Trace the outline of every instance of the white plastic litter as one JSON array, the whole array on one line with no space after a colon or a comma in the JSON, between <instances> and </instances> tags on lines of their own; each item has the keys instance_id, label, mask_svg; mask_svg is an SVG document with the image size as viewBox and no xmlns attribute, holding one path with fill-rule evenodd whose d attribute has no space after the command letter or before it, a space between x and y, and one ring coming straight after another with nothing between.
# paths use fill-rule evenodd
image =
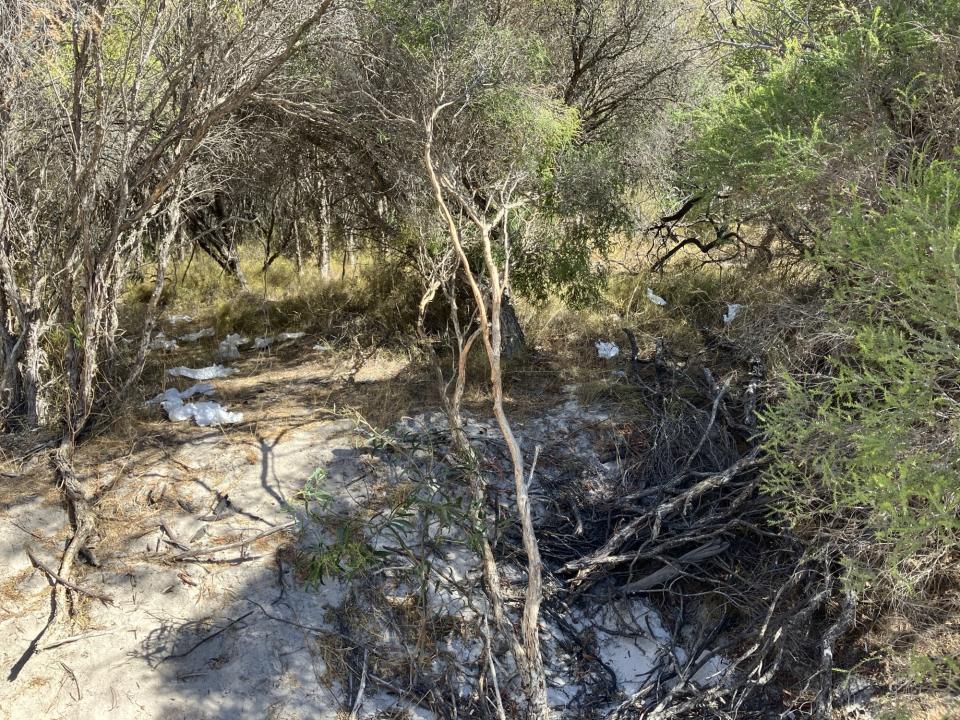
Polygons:
<instances>
[{"instance_id":1,"label":"white plastic litter","mask_svg":"<svg viewBox=\"0 0 960 720\"><path fill-rule=\"evenodd\" d=\"M175 388L169 388L149 401L148 404L161 404L165 402L179 400L181 401L189 399L195 395L211 395L214 391L214 386L209 383L198 383L180 392Z\"/></svg>"},{"instance_id":2,"label":"white plastic litter","mask_svg":"<svg viewBox=\"0 0 960 720\"><path fill-rule=\"evenodd\" d=\"M171 421L180 422L193 419L198 426L204 427L212 425L235 424L243 421L243 413L227 411L223 406L216 402L208 401L185 403L179 397L160 403Z\"/></svg>"},{"instance_id":3,"label":"white plastic litter","mask_svg":"<svg viewBox=\"0 0 960 720\"><path fill-rule=\"evenodd\" d=\"M220 378L229 377L238 371L232 368L228 368L221 365L214 365L208 367L196 369L183 367L176 367L168 370L167 374L174 377L184 377L195 380L202 381Z\"/></svg>"},{"instance_id":4,"label":"white plastic litter","mask_svg":"<svg viewBox=\"0 0 960 720\"><path fill-rule=\"evenodd\" d=\"M169 351L178 349L178 345L176 339L167 339L163 332L159 332L154 335L151 341L150 347L155 350Z\"/></svg>"},{"instance_id":5,"label":"white plastic litter","mask_svg":"<svg viewBox=\"0 0 960 720\"><path fill-rule=\"evenodd\" d=\"M723 317L724 324L728 326L732 323L744 306L740 304L733 303L728 305L726 314Z\"/></svg>"},{"instance_id":6,"label":"white plastic litter","mask_svg":"<svg viewBox=\"0 0 960 720\"><path fill-rule=\"evenodd\" d=\"M278 341L283 342L288 341L299 340L305 336L305 332L283 332L275 337L271 336L257 337L254 341L254 349L263 350L268 348Z\"/></svg>"},{"instance_id":7,"label":"white plastic litter","mask_svg":"<svg viewBox=\"0 0 960 720\"><path fill-rule=\"evenodd\" d=\"M179 337L178 340L181 342L185 342L192 343L204 338L211 337L214 335L214 328L207 328L202 330L187 334Z\"/></svg>"},{"instance_id":8,"label":"white plastic litter","mask_svg":"<svg viewBox=\"0 0 960 720\"><path fill-rule=\"evenodd\" d=\"M663 306L667 305L667 301L663 298L655 294L649 286L646 290L646 296L650 302L654 304L659 306Z\"/></svg>"},{"instance_id":9,"label":"white plastic litter","mask_svg":"<svg viewBox=\"0 0 960 720\"><path fill-rule=\"evenodd\" d=\"M240 358L239 346L249 342L249 338L236 334L229 334L224 340L220 342L218 352L220 358L225 360L236 359Z\"/></svg>"},{"instance_id":10,"label":"white plastic litter","mask_svg":"<svg viewBox=\"0 0 960 720\"><path fill-rule=\"evenodd\" d=\"M323 343L318 343L312 346L312 350L322 352L326 352L331 350L330 346Z\"/></svg>"},{"instance_id":11,"label":"white plastic litter","mask_svg":"<svg viewBox=\"0 0 960 720\"><path fill-rule=\"evenodd\" d=\"M167 320L169 323L174 325L184 323L188 323L193 321L193 317L186 315L172 315L167 318Z\"/></svg>"},{"instance_id":12,"label":"white plastic litter","mask_svg":"<svg viewBox=\"0 0 960 720\"><path fill-rule=\"evenodd\" d=\"M595 344L599 358L611 359L617 356L620 350L616 343L611 342L597 341Z\"/></svg>"}]
</instances>

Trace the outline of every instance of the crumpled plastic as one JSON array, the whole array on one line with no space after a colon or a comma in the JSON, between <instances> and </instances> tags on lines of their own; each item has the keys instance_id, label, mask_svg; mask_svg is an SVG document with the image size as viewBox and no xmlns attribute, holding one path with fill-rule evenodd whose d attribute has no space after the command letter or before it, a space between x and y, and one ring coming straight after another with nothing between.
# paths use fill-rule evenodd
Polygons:
<instances>
[{"instance_id":1,"label":"crumpled plastic","mask_svg":"<svg viewBox=\"0 0 960 720\"><path fill-rule=\"evenodd\" d=\"M189 342L191 343L204 338L211 337L215 334L213 328L208 328L201 330L178 337L179 342Z\"/></svg>"},{"instance_id":2,"label":"crumpled plastic","mask_svg":"<svg viewBox=\"0 0 960 720\"><path fill-rule=\"evenodd\" d=\"M617 344L612 342L598 341L595 344L599 357L605 359L611 359L617 356L620 350Z\"/></svg>"},{"instance_id":3,"label":"crumpled plastic","mask_svg":"<svg viewBox=\"0 0 960 720\"><path fill-rule=\"evenodd\" d=\"M195 369L180 366L173 368L167 370L167 374L173 377L184 377L199 381L204 381L219 378L229 377L237 372L238 370L220 365L214 365L208 367Z\"/></svg>"},{"instance_id":4,"label":"crumpled plastic","mask_svg":"<svg viewBox=\"0 0 960 720\"><path fill-rule=\"evenodd\" d=\"M226 338L220 342L218 352L219 357L226 360L239 359L240 355L239 350L239 346L249 342L249 338L236 334L228 334Z\"/></svg>"},{"instance_id":5,"label":"crumpled plastic","mask_svg":"<svg viewBox=\"0 0 960 720\"><path fill-rule=\"evenodd\" d=\"M165 402L177 400L184 401L198 394L207 395L211 395L214 391L214 386L209 383L198 383L182 391L180 391L175 388L169 388L149 401L148 404L161 404Z\"/></svg>"},{"instance_id":6,"label":"crumpled plastic","mask_svg":"<svg viewBox=\"0 0 960 720\"><path fill-rule=\"evenodd\" d=\"M212 425L235 424L243 421L243 414L238 412L230 412L218 403L210 401L184 403L182 399L173 398L160 404L166 412L169 419L175 422L187 421L193 419L198 426L204 427Z\"/></svg>"},{"instance_id":7,"label":"crumpled plastic","mask_svg":"<svg viewBox=\"0 0 960 720\"><path fill-rule=\"evenodd\" d=\"M169 351L178 349L178 344L176 339L168 339L163 332L157 332L151 340L150 347L151 349L158 350Z\"/></svg>"},{"instance_id":8,"label":"crumpled plastic","mask_svg":"<svg viewBox=\"0 0 960 720\"><path fill-rule=\"evenodd\" d=\"M268 348L278 341L282 342L289 341L298 340L304 337L306 333L302 332L283 332L275 336L266 336L254 338L254 349L261 350Z\"/></svg>"},{"instance_id":9,"label":"crumpled plastic","mask_svg":"<svg viewBox=\"0 0 960 720\"><path fill-rule=\"evenodd\" d=\"M744 306L736 303L727 304L727 311L723 318L724 324L728 326L732 323Z\"/></svg>"},{"instance_id":10,"label":"crumpled plastic","mask_svg":"<svg viewBox=\"0 0 960 720\"><path fill-rule=\"evenodd\" d=\"M646 296L650 302L656 305L661 306L667 306L667 301L663 298L655 294L652 289L648 287L646 290Z\"/></svg>"}]
</instances>

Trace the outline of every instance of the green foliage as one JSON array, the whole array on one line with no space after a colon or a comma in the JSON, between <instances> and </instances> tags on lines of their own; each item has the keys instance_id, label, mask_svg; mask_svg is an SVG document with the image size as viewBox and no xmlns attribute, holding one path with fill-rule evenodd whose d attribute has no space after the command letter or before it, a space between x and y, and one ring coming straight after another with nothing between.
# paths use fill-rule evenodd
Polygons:
<instances>
[{"instance_id":1,"label":"green foliage","mask_svg":"<svg viewBox=\"0 0 960 720\"><path fill-rule=\"evenodd\" d=\"M952 656L948 655L934 656L919 654L909 657L909 676L911 681L921 686L943 688L955 693L960 692L960 656L955 654Z\"/></svg>"},{"instance_id":2,"label":"green foliage","mask_svg":"<svg viewBox=\"0 0 960 720\"><path fill-rule=\"evenodd\" d=\"M632 229L633 218L627 178L613 148L601 143L567 145L558 158L540 204L540 224L527 223L528 241L515 249L513 283L517 292L536 302L542 303L552 296L558 297L575 308L590 305L598 301L608 278L605 265L597 262L597 257L606 257L613 238Z\"/></svg>"},{"instance_id":3,"label":"green foliage","mask_svg":"<svg viewBox=\"0 0 960 720\"><path fill-rule=\"evenodd\" d=\"M310 585L322 584L326 578L339 578L351 580L375 566L387 554L373 548L364 538L363 532L364 528L362 522L345 522L337 528L332 540L318 542L314 549L308 554L305 569L306 582Z\"/></svg>"},{"instance_id":4,"label":"green foliage","mask_svg":"<svg viewBox=\"0 0 960 720\"><path fill-rule=\"evenodd\" d=\"M949 157L958 138L954 127L959 105L955 79L958 69L955 29L960 21L956 4L936 5L888 0L866 15L836 3L820 16L819 34L814 43L797 36L787 40L778 53L766 52L763 65L734 63L724 92L694 113L694 139L689 148L691 161L684 184L713 192L725 187L743 216L770 211L816 221L829 196L855 192L869 198L892 168L904 172L913 152L920 149L937 158Z\"/></svg>"},{"instance_id":5,"label":"green foliage","mask_svg":"<svg viewBox=\"0 0 960 720\"><path fill-rule=\"evenodd\" d=\"M311 475L300 495L312 520L326 531L325 535L307 555L306 576L309 583L323 582L324 578L337 577L349 580L373 569L389 558L399 556L409 560L424 589L429 577L430 554L428 548L444 543L465 544L477 550L484 528L474 527L469 499L463 492L462 466L433 465L436 476L420 463L426 457L432 458L438 451L429 443L430 437L414 434L395 437L380 432L365 423L365 429L371 433L370 446L372 450L402 463L404 480L391 487L384 497L372 498L361 512L344 514L332 510L332 498L324 488L327 472L321 467Z\"/></svg>"},{"instance_id":6,"label":"green foliage","mask_svg":"<svg viewBox=\"0 0 960 720\"><path fill-rule=\"evenodd\" d=\"M537 90L516 83L501 87L491 88L482 94L478 101L479 111L474 118L474 122L482 123L485 131L497 139L498 151L518 169L523 169L544 181L551 179L558 154L569 147L579 130L579 121L577 111Z\"/></svg>"},{"instance_id":7,"label":"green foliage","mask_svg":"<svg viewBox=\"0 0 960 720\"><path fill-rule=\"evenodd\" d=\"M837 284L828 308L837 332L847 340L829 359L829 371L787 377L783 399L766 414L765 423L771 447L777 449L766 487L783 499L782 514L800 533L838 544L854 573L862 579L884 574L893 585L909 588L911 560L934 547L957 542L960 495L960 358L957 351L960 327L960 177L953 168L937 162L928 168L918 167L905 186L885 192L886 209L874 212L858 206L848 217L838 220L821 248L820 260Z\"/></svg>"}]
</instances>

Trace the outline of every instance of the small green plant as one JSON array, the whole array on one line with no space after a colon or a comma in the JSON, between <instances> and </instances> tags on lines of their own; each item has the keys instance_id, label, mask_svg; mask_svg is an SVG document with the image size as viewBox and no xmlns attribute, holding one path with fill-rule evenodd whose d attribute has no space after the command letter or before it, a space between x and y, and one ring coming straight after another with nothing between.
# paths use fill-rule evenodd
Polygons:
<instances>
[{"instance_id":1,"label":"small green plant","mask_svg":"<svg viewBox=\"0 0 960 720\"><path fill-rule=\"evenodd\" d=\"M370 435L368 445L376 452L391 455L408 476L384 495L369 501L361 511L347 514L333 511L333 497L325 487L327 476L325 468L318 467L306 481L299 495L309 516L325 530L329 539L320 541L307 555L305 573L308 584L322 583L325 578L338 577L349 580L372 570L391 557L405 557L425 590L430 577L430 549L439 543L465 543L471 547L477 545L475 534L483 531L473 527L467 499L458 484L438 480L437 475L444 473L453 477L463 468L434 465L435 455L431 434L410 434L398 439L360 422Z\"/></svg>"},{"instance_id":2,"label":"small green plant","mask_svg":"<svg viewBox=\"0 0 960 720\"><path fill-rule=\"evenodd\" d=\"M331 542L320 541L308 555L305 570L306 580L309 585L323 584L325 578L341 578L347 580L352 580L373 567L389 553L373 547L365 540L363 523L356 521L350 521L342 524Z\"/></svg>"},{"instance_id":3,"label":"small green plant","mask_svg":"<svg viewBox=\"0 0 960 720\"><path fill-rule=\"evenodd\" d=\"M333 504L333 497L325 487L325 482L328 477L326 469L321 466L314 470L298 494L300 498L308 507L311 502L315 504L322 510L327 510Z\"/></svg>"}]
</instances>

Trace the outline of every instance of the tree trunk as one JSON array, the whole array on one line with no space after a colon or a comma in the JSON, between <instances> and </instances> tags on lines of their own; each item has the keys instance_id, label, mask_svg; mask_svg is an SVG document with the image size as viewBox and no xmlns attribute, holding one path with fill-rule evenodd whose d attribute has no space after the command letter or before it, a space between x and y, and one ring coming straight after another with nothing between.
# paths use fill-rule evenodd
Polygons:
<instances>
[{"instance_id":1,"label":"tree trunk","mask_svg":"<svg viewBox=\"0 0 960 720\"><path fill-rule=\"evenodd\" d=\"M325 188L321 188L321 192L319 217L317 226L319 245L318 260L321 277L325 280L329 280L331 276L331 256L330 233L330 213L329 200Z\"/></svg>"},{"instance_id":2,"label":"tree trunk","mask_svg":"<svg viewBox=\"0 0 960 720\"><path fill-rule=\"evenodd\" d=\"M350 228L347 233L345 243L345 266L349 264L351 275L355 275L356 265L356 237L354 228Z\"/></svg>"},{"instance_id":3,"label":"tree trunk","mask_svg":"<svg viewBox=\"0 0 960 720\"><path fill-rule=\"evenodd\" d=\"M25 403L26 422L29 428L36 428L44 424L48 419L46 402L41 392L41 368L46 355L41 346L41 330L36 322L31 322L26 334L26 342L24 351L22 375L23 379L23 395Z\"/></svg>"},{"instance_id":4,"label":"tree trunk","mask_svg":"<svg viewBox=\"0 0 960 720\"><path fill-rule=\"evenodd\" d=\"M509 292L504 292L500 316L500 320L502 331L502 339L501 350L504 357L510 359L520 355L526 350L526 339Z\"/></svg>"}]
</instances>

